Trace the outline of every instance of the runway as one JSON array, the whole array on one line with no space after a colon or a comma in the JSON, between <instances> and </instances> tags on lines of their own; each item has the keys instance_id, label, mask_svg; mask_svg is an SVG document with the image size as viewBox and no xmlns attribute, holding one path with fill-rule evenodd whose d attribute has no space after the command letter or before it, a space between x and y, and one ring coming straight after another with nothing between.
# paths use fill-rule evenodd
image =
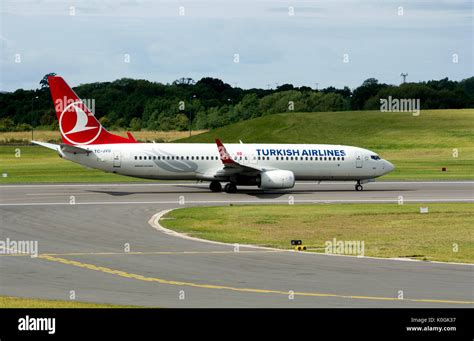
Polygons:
<instances>
[{"instance_id":1,"label":"runway","mask_svg":"<svg viewBox=\"0 0 474 341\"><path fill-rule=\"evenodd\" d=\"M161 183L149 184L100 184L0 185L1 240L38 240L39 257L0 255L0 295L68 300L73 291L78 301L161 307L473 307L474 266L333 256L241 247L236 253L233 245L219 245L179 238L159 232L148 223L156 213L166 209L202 205L252 204L293 203L376 202L474 202L474 182L377 182L364 185L364 192L355 192L352 183L298 183L294 190L263 193L249 187L236 194L210 193L206 184L192 183Z\"/></svg>"}]
</instances>

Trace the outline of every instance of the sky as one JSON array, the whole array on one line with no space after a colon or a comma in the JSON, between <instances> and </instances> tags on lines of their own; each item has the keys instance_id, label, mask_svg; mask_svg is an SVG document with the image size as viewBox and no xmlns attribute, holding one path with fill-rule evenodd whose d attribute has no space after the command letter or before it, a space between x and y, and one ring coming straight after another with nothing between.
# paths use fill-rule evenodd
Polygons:
<instances>
[{"instance_id":1,"label":"sky","mask_svg":"<svg viewBox=\"0 0 474 341\"><path fill-rule=\"evenodd\" d=\"M250 1L246 0L192 1L153 1L149 0L95 1L1 0L0 15L1 58L0 63L0 91L13 91L20 88L35 89L44 75L51 72L61 75L72 86L101 81L111 81L125 77L168 83L183 77L190 77L197 81L203 77L216 77L234 86L245 88L274 88L285 83L321 88L330 86L355 88L368 78L373 77L384 83L398 84L402 81L400 73L408 73L407 81L422 81L445 78L460 80L474 75L473 0L417 0L405 1L383 0L341 1Z\"/></svg>"}]
</instances>

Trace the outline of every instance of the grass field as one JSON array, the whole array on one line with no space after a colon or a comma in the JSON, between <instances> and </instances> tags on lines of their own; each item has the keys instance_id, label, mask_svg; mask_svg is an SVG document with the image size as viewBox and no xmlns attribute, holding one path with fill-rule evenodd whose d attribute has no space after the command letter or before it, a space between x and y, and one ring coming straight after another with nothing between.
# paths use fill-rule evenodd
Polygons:
<instances>
[{"instance_id":1,"label":"grass field","mask_svg":"<svg viewBox=\"0 0 474 341\"><path fill-rule=\"evenodd\" d=\"M135 131L131 134L139 141L144 142L168 142L184 138L189 137L189 131ZM32 140L32 135L31 131L27 131L23 132L0 132L0 144L4 144L15 143L15 144L28 143ZM61 141L60 131L55 131L35 130L33 136L35 140L47 142L58 143L62 142ZM111 131L112 133L126 137L126 131ZM199 130L195 131L192 131L192 135L200 134L207 131L205 130Z\"/></svg>"},{"instance_id":2,"label":"grass field","mask_svg":"<svg viewBox=\"0 0 474 341\"><path fill-rule=\"evenodd\" d=\"M447 180L458 179L474 179L474 109L463 109L459 110L423 110L418 117L408 113L384 113L377 111L329 112L307 113L289 113L265 116L260 118L223 127L206 133L181 140L178 142L213 142L215 137L221 138L224 143L238 143L240 139L245 143L316 143L349 145L367 148L378 153L395 164L396 170L381 179L402 179L406 180L427 179ZM441 172L442 167L446 167L448 172Z\"/></svg>"},{"instance_id":3,"label":"grass field","mask_svg":"<svg viewBox=\"0 0 474 341\"><path fill-rule=\"evenodd\" d=\"M341 241L365 241L365 256L388 257L405 257L428 260L474 263L474 204L451 204L336 204L314 205L282 205L207 207L184 208L170 212L160 222L164 227L196 237L220 242L250 244L288 249L292 239L301 239L306 246L316 252L325 252L325 242L335 239ZM423 215L419 211L420 206L429 207L429 213ZM454 252L453 245L457 243L458 251Z\"/></svg>"},{"instance_id":4,"label":"grass field","mask_svg":"<svg viewBox=\"0 0 474 341\"><path fill-rule=\"evenodd\" d=\"M74 301L54 300L35 299L4 296L0 296L0 308L138 308L134 306L127 306L104 304L87 303Z\"/></svg>"},{"instance_id":5,"label":"grass field","mask_svg":"<svg viewBox=\"0 0 474 341\"><path fill-rule=\"evenodd\" d=\"M231 125L185 139L177 140L181 142L214 142L214 137L220 137L225 143L236 142L240 139L247 143L255 142L276 143L320 143L354 145L371 149L395 164L396 170L380 179L385 180L401 179L406 180L445 180L474 179L474 109L460 110L424 110L418 117L407 113L383 113L376 111L309 113L292 113L271 115ZM0 147L0 172L8 174L8 177L0 177L0 183L39 182L125 182L144 180L130 178L88 169L68 161L62 160L52 151L38 146L21 146L5 145ZM174 132L165 138L152 132L135 132L136 137L145 139L162 138L171 140L178 137L186 136L187 132ZM17 158L15 154L18 147L21 151L21 157ZM43 139L38 135L38 140L51 140L45 135ZM442 172L441 167L446 167L448 172ZM38 131L37 134L50 133ZM25 138L30 138L27 132Z\"/></svg>"},{"instance_id":6,"label":"grass field","mask_svg":"<svg viewBox=\"0 0 474 341\"><path fill-rule=\"evenodd\" d=\"M69 161L63 160L58 157L57 153L46 148L34 145L8 145L0 145L0 183L20 183L65 182L145 182L148 180L132 178L104 172L87 168ZM179 132L175 131L165 132L133 132L134 137L143 141L150 141L154 140L171 141L184 136L188 136L190 132ZM13 139L16 141L29 141L31 138L31 132L13 132L11 133L0 133L0 141L9 141ZM60 137L59 132L51 131L35 131L35 139L42 141L54 141ZM113 132L123 136L127 135L123 132ZM193 134L201 133L205 131L196 131ZM8 175L6 177L2 176L4 174Z\"/></svg>"},{"instance_id":7,"label":"grass field","mask_svg":"<svg viewBox=\"0 0 474 341\"><path fill-rule=\"evenodd\" d=\"M5 183L26 183L61 182L121 182L146 181L146 180L127 177L109 173L105 173L101 171L87 168L75 163L62 159L52 150L38 146L0 146L0 184ZM17 157L18 150L20 156ZM8 174L5 178L3 174Z\"/></svg>"}]
</instances>

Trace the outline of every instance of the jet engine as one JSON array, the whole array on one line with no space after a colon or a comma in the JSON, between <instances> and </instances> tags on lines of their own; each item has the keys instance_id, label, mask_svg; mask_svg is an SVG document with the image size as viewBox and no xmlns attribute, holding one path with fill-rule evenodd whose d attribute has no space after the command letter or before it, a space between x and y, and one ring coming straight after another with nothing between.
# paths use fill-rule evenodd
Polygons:
<instances>
[{"instance_id":1,"label":"jet engine","mask_svg":"<svg viewBox=\"0 0 474 341\"><path fill-rule=\"evenodd\" d=\"M290 188L294 187L295 181L294 173L292 171L282 170L271 170L260 173L260 181L259 188L264 189L281 189Z\"/></svg>"}]
</instances>

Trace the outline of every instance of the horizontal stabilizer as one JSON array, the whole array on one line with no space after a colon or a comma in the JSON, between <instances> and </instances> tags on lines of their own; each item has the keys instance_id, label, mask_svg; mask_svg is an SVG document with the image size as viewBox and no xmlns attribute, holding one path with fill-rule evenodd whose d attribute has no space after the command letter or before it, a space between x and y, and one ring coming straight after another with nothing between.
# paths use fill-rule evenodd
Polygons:
<instances>
[{"instance_id":1,"label":"horizontal stabilizer","mask_svg":"<svg viewBox=\"0 0 474 341\"><path fill-rule=\"evenodd\" d=\"M60 147L61 151L64 152L76 154L89 154L91 151L87 149L81 147L64 144L61 144Z\"/></svg>"},{"instance_id":2,"label":"horizontal stabilizer","mask_svg":"<svg viewBox=\"0 0 474 341\"><path fill-rule=\"evenodd\" d=\"M30 141L34 144L36 144L53 150L58 151L59 151L60 146L59 145L45 142L35 141Z\"/></svg>"}]
</instances>

